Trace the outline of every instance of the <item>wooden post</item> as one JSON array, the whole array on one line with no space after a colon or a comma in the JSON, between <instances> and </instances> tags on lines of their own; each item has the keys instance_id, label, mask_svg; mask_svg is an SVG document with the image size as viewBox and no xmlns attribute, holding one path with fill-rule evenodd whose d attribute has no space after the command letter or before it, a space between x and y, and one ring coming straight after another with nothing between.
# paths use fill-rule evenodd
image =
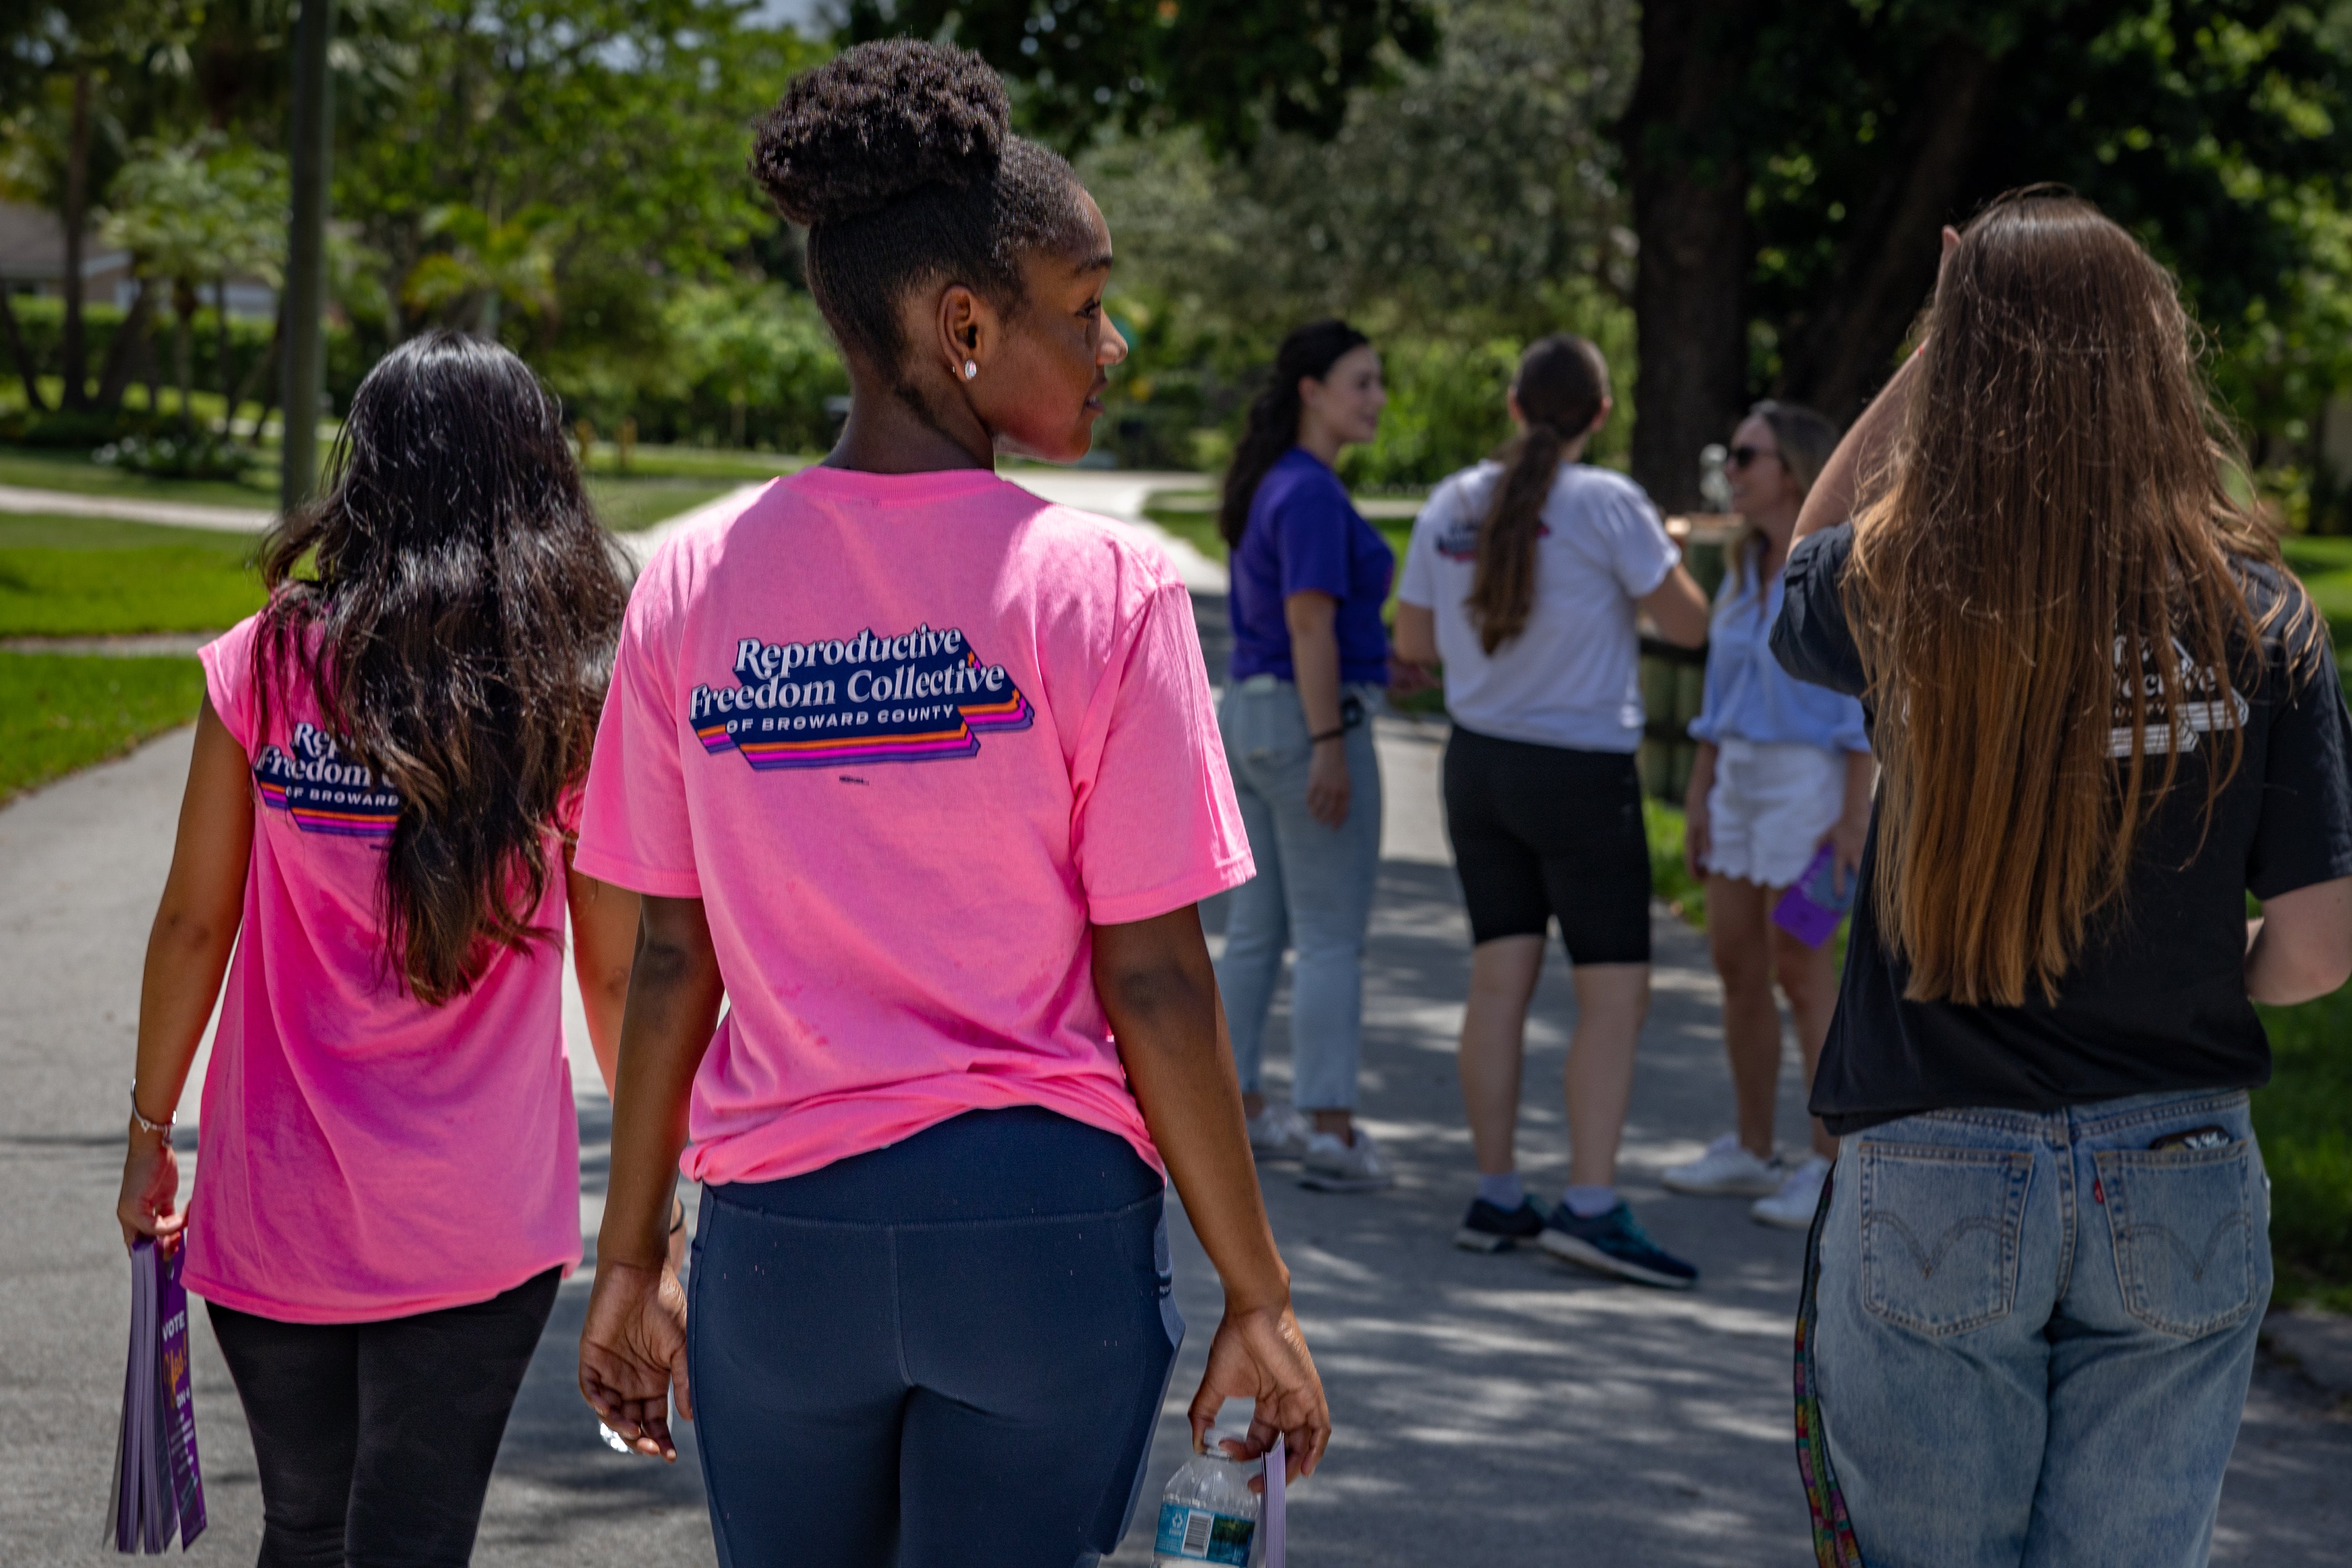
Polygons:
<instances>
[{"instance_id":1,"label":"wooden post","mask_svg":"<svg viewBox=\"0 0 2352 1568\"><path fill-rule=\"evenodd\" d=\"M295 38L295 77L290 156L291 213L286 278L280 509L289 512L310 497L317 477L317 426L324 379L325 238L331 138L331 79L327 66L335 0L301 0Z\"/></svg>"}]
</instances>

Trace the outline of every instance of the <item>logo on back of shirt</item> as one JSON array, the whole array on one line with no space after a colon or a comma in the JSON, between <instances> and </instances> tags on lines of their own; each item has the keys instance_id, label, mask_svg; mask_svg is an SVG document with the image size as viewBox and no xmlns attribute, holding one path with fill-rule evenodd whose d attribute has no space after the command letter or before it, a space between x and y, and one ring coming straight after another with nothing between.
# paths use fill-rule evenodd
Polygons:
<instances>
[{"instance_id":1,"label":"logo on back of shirt","mask_svg":"<svg viewBox=\"0 0 2352 1568\"><path fill-rule=\"evenodd\" d=\"M1485 516L1483 510L1478 516L1466 519L1457 516L1446 524L1436 537L1434 547L1440 554L1454 562L1475 560L1484 527ZM1548 523L1538 523L1538 537L1549 537L1552 531Z\"/></svg>"},{"instance_id":2,"label":"logo on back of shirt","mask_svg":"<svg viewBox=\"0 0 2352 1568\"><path fill-rule=\"evenodd\" d=\"M391 837L403 804L398 792L376 780L371 770L345 759L331 738L314 725L299 721L294 727L287 749L267 745L252 771L265 805L285 813L302 832L360 838L380 843Z\"/></svg>"},{"instance_id":3,"label":"logo on back of shirt","mask_svg":"<svg viewBox=\"0 0 2352 1568\"><path fill-rule=\"evenodd\" d=\"M2176 637L2171 643L2182 700L2177 717L2177 734L2162 722L2163 681L2159 671L2151 665L2140 677L2139 714L2133 713L2135 695L2126 679L2118 691L2110 736L2110 755L2120 760L2131 756L2136 737L2144 727L2146 754L2158 757L2176 749L2184 754L2198 750L2201 734L2242 727L2251 712L2247 698L2231 689L2215 670L2200 665ZM2126 638L2116 638L2115 657L2119 677L2125 672Z\"/></svg>"},{"instance_id":4,"label":"logo on back of shirt","mask_svg":"<svg viewBox=\"0 0 2352 1568\"><path fill-rule=\"evenodd\" d=\"M759 771L968 757L978 753L982 731L1026 730L1034 713L1003 666L983 664L960 629L933 630L925 624L898 637L878 637L869 628L846 640L771 643L751 637L737 642L733 686L697 685L689 698L689 721L709 754L737 751Z\"/></svg>"}]
</instances>

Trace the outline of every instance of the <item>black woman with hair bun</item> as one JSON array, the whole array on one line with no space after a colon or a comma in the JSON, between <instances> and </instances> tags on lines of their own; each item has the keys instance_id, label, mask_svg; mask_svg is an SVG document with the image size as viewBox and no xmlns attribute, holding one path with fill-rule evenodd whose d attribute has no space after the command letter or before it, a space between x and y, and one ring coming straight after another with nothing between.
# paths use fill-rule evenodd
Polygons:
<instances>
[{"instance_id":1,"label":"black woman with hair bun","mask_svg":"<svg viewBox=\"0 0 2352 1568\"><path fill-rule=\"evenodd\" d=\"M632 595L588 786L580 864L646 898L621 1055L609 1193L580 1357L583 1394L637 1451L674 1459L669 1404L694 1421L721 1561L829 1565L1092 1563L1116 1547L1132 1513L1178 1340L1162 1200L1171 1180L1223 1283L1225 1306L1191 1412L1196 1447L1227 1397L1254 1398L1251 1455L1285 1437L1292 1475L1312 1471L1329 1440L1328 1413L1261 1202L1197 903L1252 874L1185 591L1159 554L995 477L999 451L1064 463L1084 456L1123 341L1103 310L1111 240L1097 206L1061 158L1011 133L1003 83L975 55L904 39L857 46L796 79L758 131L752 170L785 216L807 226L808 281L851 369L851 414L829 458L656 552ZM688 1299L663 1256L664 1217L681 1157L704 1191Z\"/></svg>"}]
</instances>

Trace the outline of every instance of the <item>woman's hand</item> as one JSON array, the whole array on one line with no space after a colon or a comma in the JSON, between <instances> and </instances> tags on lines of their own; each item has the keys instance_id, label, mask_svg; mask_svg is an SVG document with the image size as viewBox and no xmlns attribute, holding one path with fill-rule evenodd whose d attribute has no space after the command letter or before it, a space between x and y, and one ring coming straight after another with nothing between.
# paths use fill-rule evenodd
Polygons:
<instances>
[{"instance_id":1,"label":"woman's hand","mask_svg":"<svg viewBox=\"0 0 2352 1568\"><path fill-rule=\"evenodd\" d=\"M185 1213L174 1207L179 1177L175 1156L167 1133L151 1133L133 1124L131 1130L117 1210L126 1250L142 1237L152 1237L166 1254L177 1247L185 1223Z\"/></svg>"},{"instance_id":2,"label":"woman's hand","mask_svg":"<svg viewBox=\"0 0 2352 1568\"><path fill-rule=\"evenodd\" d=\"M1229 1307L1212 1341L1202 1380L1188 1409L1194 1450L1199 1452L1226 1398L1250 1398L1255 1403L1244 1458L1255 1458L1269 1451L1278 1432L1286 1443L1286 1479L1295 1480L1314 1471L1328 1446L1332 1428L1326 1394L1290 1306L1236 1311Z\"/></svg>"},{"instance_id":3,"label":"woman's hand","mask_svg":"<svg viewBox=\"0 0 2352 1568\"><path fill-rule=\"evenodd\" d=\"M1820 842L1832 848L1833 885L1841 898L1849 895L1854 886L1868 837L1870 816L1866 798L1862 812L1847 809Z\"/></svg>"},{"instance_id":4,"label":"woman's hand","mask_svg":"<svg viewBox=\"0 0 2352 1568\"><path fill-rule=\"evenodd\" d=\"M1706 741L1698 742L1687 785L1684 808L1685 821L1684 863L1686 874L1695 881L1705 881L1704 863L1711 849L1711 828L1708 807L1714 784L1717 747Z\"/></svg>"},{"instance_id":5,"label":"woman's hand","mask_svg":"<svg viewBox=\"0 0 2352 1568\"><path fill-rule=\"evenodd\" d=\"M674 1387L678 1413L690 1421L693 1415L686 1349L687 1303L675 1269L666 1265L658 1271L607 1260L599 1264L583 1331L578 1379L581 1391L604 1425L639 1453L674 1462L677 1455L668 1422L669 1395Z\"/></svg>"},{"instance_id":6,"label":"woman's hand","mask_svg":"<svg viewBox=\"0 0 2352 1568\"><path fill-rule=\"evenodd\" d=\"M1349 816L1351 795L1351 786L1344 734L1314 743L1308 775L1307 802L1311 816L1336 831L1344 826Z\"/></svg>"}]
</instances>

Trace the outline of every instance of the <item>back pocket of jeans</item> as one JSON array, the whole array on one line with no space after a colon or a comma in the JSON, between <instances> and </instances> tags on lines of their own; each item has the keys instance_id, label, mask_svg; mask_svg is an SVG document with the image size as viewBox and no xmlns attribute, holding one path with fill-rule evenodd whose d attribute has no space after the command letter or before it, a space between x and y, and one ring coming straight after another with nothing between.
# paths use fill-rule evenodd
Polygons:
<instances>
[{"instance_id":1,"label":"back pocket of jeans","mask_svg":"<svg viewBox=\"0 0 2352 1568\"><path fill-rule=\"evenodd\" d=\"M2207 1151L2107 1150L2095 1152L2125 1308L2135 1319L2161 1332L2193 1339L2241 1322L2253 1308L2257 1295L2258 1253L2251 1144L2243 1141Z\"/></svg>"},{"instance_id":2,"label":"back pocket of jeans","mask_svg":"<svg viewBox=\"0 0 2352 1568\"><path fill-rule=\"evenodd\" d=\"M2032 1160L2029 1152L1864 1143L1859 1153L1861 1252L1864 1308L1877 1318L1937 1338L1979 1329L2007 1315L2014 1306L2022 1215Z\"/></svg>"}]
</instances>

